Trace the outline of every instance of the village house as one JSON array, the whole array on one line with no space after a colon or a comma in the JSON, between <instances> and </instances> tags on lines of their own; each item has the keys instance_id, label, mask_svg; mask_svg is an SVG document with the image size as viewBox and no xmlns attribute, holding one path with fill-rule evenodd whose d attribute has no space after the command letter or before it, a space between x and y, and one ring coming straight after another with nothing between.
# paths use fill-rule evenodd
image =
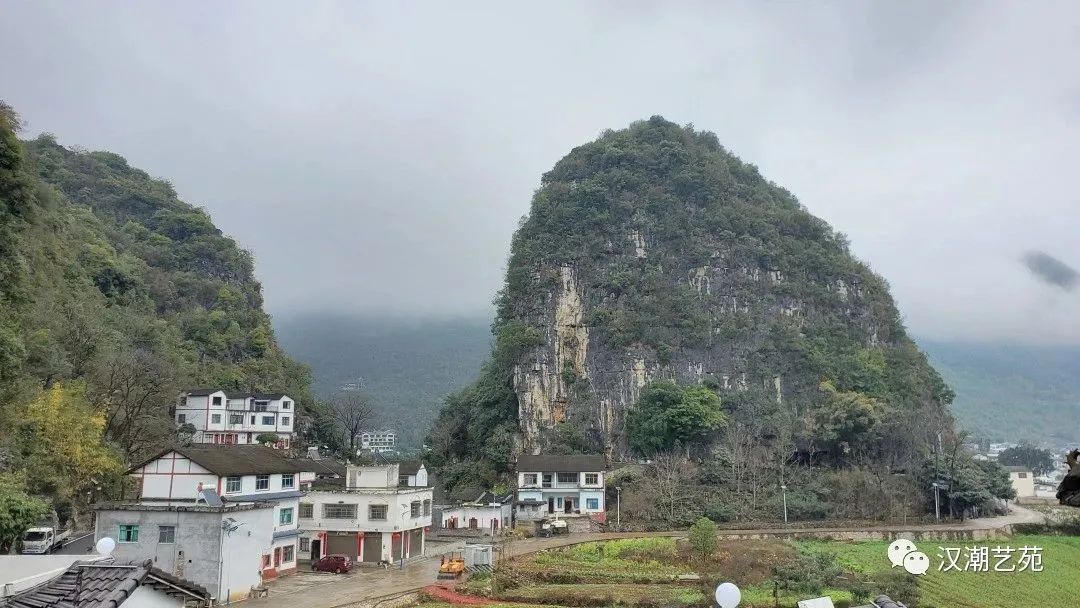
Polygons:
<instances>
[{"instance_id":1,"label":"village house","mask_svg":"<svg viewBox=\"0 0 1080 608\"><path fill-rule=\"evenodd\" d=\"M281 393L272 394L228 392L218 389L191 389L182 393L175 409L174 417L178 426L189 425L195 430L190 440L195 443L236 445L257 444L259 435L276 437L273 447L288 448L293 444L296 407L294 400Z\"/></svg>"},{"instance_id":2,"label":"village house","mask_svg":"<svg viewBox=\"0 0 1080 608\"><path fill-rule=\"evenodd\" d=\"M428 483L426 470L421 463L410 462L370 466L348 466L344 478L317 479L311 483L311 490L300 504L299 517L301 533L300 549L304 556L313 560L329 554L343 554L361 563L405 560L423 555L426 536L431 524L432 490Z\"/></svg>"},{"instance_id":3,"label":"village house","mask_svg":"<svg viewBox=\"0 0 1080 608\"><path fill-rule=\"evenodd\" d=\"M518 458L516 467L517 481L516 519L521 520L536 520L557 514L561 517L588 517L598 522L603 522L606 516L605 493L605 459L598 455L523 455Z\"/></svg>"},{"instance_id":4,"label":"village house","mask_svg":"<svg viewBox=\"0 0 1080 608\"><path fill-rule=\"evenodd\" d=\"M274 504L270 502L249 502L210 506L204 503L176 504L107 504L96 507L95 541L108 536L117 542L112 556L121 561L151 560L155 567L173 576L191 581L209 590L211 596L220 603L244 599L253 587L259 587L270 573L263 568L269 547L274 544L275 514ZM287 552L281 555L282 560L293 556Z\"/></svg>"},{"instance_id":5,"label":"village house","mask_svg":"<svg viewBox=\"0 0 1080 608\"><path fill-rule=\"evenodd\" d=\"M138 504L147 507L158 505L187 506L200 503L211 506L218 498L226 505L245 503L266 503L273 508L270 524L271 543L259 547L249 563L258 563L264 580L295 572L299 533L297 522L302 487L316 479L313 467L304 460L291 460L280 451L260 445L195 445L167 450L131 469L130 474L138 480ZM125 542L122 528L117 542ZM132 511L137 506L128 504L127 510Z\"/></svg>"},{"instance_id":6,"label":"village house","mask_svg":"<svg viewBox=\"0 0 1080 608\"><path fill-rule=\"evenodd\" d=\"M440 527L444 529L467 529L480 530L493 535L501 529L512 527L514 499L513 492L502 496L497 496L489 491L485 491L474 500L462 502L458 505L443 509L440 515Z\"/></svg>"},{"instance_id":7,"label":"village house","mask_svg":"<svg viewBox=\"0 0 1080 608\"><path fill-rule=\"evenodd\" d=\"M1004 466L1005 469L1009 474L1011 484L1017 495L1017 500L1021 501L1025 498L1032 498L1036 496L1035 477L1030 468L1019 466Z\"/></svg>"},{"instance_id":8,"label":"village house","mask_svg":"<svg viewBox=\"0 0 1080 608\"><path fill-rule=\"evenodd\" d=\"M0 600L0 608L105 608L202 608L210 605L211 598L206 589L186 580L171 575L155 567L152 560L123 563L101 561L76 563L46 582Z\"/></svg>"}]
</instances>

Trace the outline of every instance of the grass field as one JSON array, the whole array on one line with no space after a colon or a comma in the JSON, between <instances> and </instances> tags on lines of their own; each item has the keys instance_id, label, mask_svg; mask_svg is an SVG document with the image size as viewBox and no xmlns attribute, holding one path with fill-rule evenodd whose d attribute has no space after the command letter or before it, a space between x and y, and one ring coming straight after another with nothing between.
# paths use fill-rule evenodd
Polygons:
<instances>
[{"instance_id":1,"label":"grass field","mask_svg":"<svg viewBox=\"0 0 1080 608\"><path fill-rule=\"evenodd\" d=\"M743 590L742 608L773 607L771 569L774 564L790 561L800 555L831 554L844 574L838 581L847 588L852 580L881 581L888 572L906 578L887 561L887 542L781 541L734 541L722 543L710 563L689 560L685 545L667 537L588 543L561 550L544 551L515 562L511 575L514 584L493 591L489 579L463 583L462 591L491 597L506 608L542 605L546 608L562 606L650 608L660 606L692 608L712 606L706 587L721 579L736 582ZM1080 606L1080 537L1038 536L1017 536L994 541L925 541L917 544L931 559L931 571L917 579L920 597L914 608L1049 608ZM983 546L1042 547L1042 572L938 572L940 545L948 547ZM848 589L826 589L820 593L832 597L837 606L858 605ZM780 607L794 608L798 600L813 597L810 593L790 594L781 592ZM677 576L692 573L699 574L701 581L676 581ZM960 562L962 568L966 562L966 553ZM871 594L882 591L871 587ZM427 604L424 608L443 608Z\"/></svg>"},{"instance_id":2,"label":"grass field","mask_svg":"<svg viewBox=\"0 0 1080 608\"><path fill-rule=\"evenodd\" d=\"M970 541L963 543L949 541L920 543L922 550L931 558L932 570L919 579L920 597L918 608L1031 608L1080 606L1080 538L1048 536L1015 536L997 541ZM1043 572L938 572L938 544L949 547L970 546L1009 546L1015 549L1024 546L1042 547ZM889 568L885 555L888 542L839 543L832 542L799 542L799 550L831 552L846 569L869 574Z\"/></svg>"}]
</instances>

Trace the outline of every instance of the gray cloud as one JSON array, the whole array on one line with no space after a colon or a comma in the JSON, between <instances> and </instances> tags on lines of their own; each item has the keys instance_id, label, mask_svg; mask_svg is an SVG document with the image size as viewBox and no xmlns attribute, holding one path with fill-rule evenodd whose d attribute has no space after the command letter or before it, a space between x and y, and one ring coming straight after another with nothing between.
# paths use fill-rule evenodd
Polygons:
<instances>
[{"instance_id":1,"label":"gray cloud","mask_svg":"<svg viewBox=\"0 0 1080 608\"><path fill-rule=\"evenodd\" d=\"M1020 258L1024 265L1039 279L1051 285L1070 291L1080 283L1080 274L1075 269L1058 259L1044 252L1038 251L1029 251Z\"/></svg>"},{"instance_id":2,"label":"gray cloud","mask_svg":"<svg viewBox=\"0 0 1080 608\"><path fill-rule=\"evenodd\" d=\"M603 131L655 114L716 132L724 145L796 194L807 207L849 235L856 253L889 279L909 327L926 336L1080 342L1074 301L1030 290L1030 275L1014 259L1032 246L1052 249L1065 259L1080 259L1080 211L1071 181L1080 140L1080 76L1074 65L1080 50L1080 7L1070 3L626 3L383 2L53 3L8 0L0 24L3 95L29 121L29 132L51 130L65 143L116 151L152 173L170 179L185 199L208 208L218 225L254 251L271 313L316 309L429 313L485 311L501 282L510 236L543 172L567 151Z\"/></svg>"}]
</instances>

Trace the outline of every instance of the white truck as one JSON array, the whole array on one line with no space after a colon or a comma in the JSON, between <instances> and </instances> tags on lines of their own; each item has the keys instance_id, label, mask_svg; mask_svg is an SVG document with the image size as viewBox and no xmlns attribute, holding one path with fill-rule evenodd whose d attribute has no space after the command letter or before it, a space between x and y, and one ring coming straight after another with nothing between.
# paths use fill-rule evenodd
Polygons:
<instances>
[{"instance_id":1,"label":"white truck","mask_svg":"<svg viewBox=\"0 0 1080 608\"><path fill-rule=\"evenodd\" d=\"M71 537L71 530L61 530L51 527L37 527L28 529L24 534L22 540L22 554L47 554L52 553L55 549L62 548L65 542Z\"/></svg>"}]
</instances>

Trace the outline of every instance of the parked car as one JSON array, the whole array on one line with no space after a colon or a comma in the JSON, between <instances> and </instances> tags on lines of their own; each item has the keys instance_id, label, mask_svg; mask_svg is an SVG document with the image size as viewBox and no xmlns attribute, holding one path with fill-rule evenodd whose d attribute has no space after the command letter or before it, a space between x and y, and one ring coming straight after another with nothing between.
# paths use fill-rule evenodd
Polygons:
<instances>
[{"instance_id":1,"label":"parked car","mask_svg":"<svg viewBox=\"0 0 1080 608\"><path fill-rule=\"evenodd\" d=\"M345 555L328 555L312 563L312 571L333 572L339 574L351 571L351 563L349 557Z\"/></svg>"}]
</instances>

